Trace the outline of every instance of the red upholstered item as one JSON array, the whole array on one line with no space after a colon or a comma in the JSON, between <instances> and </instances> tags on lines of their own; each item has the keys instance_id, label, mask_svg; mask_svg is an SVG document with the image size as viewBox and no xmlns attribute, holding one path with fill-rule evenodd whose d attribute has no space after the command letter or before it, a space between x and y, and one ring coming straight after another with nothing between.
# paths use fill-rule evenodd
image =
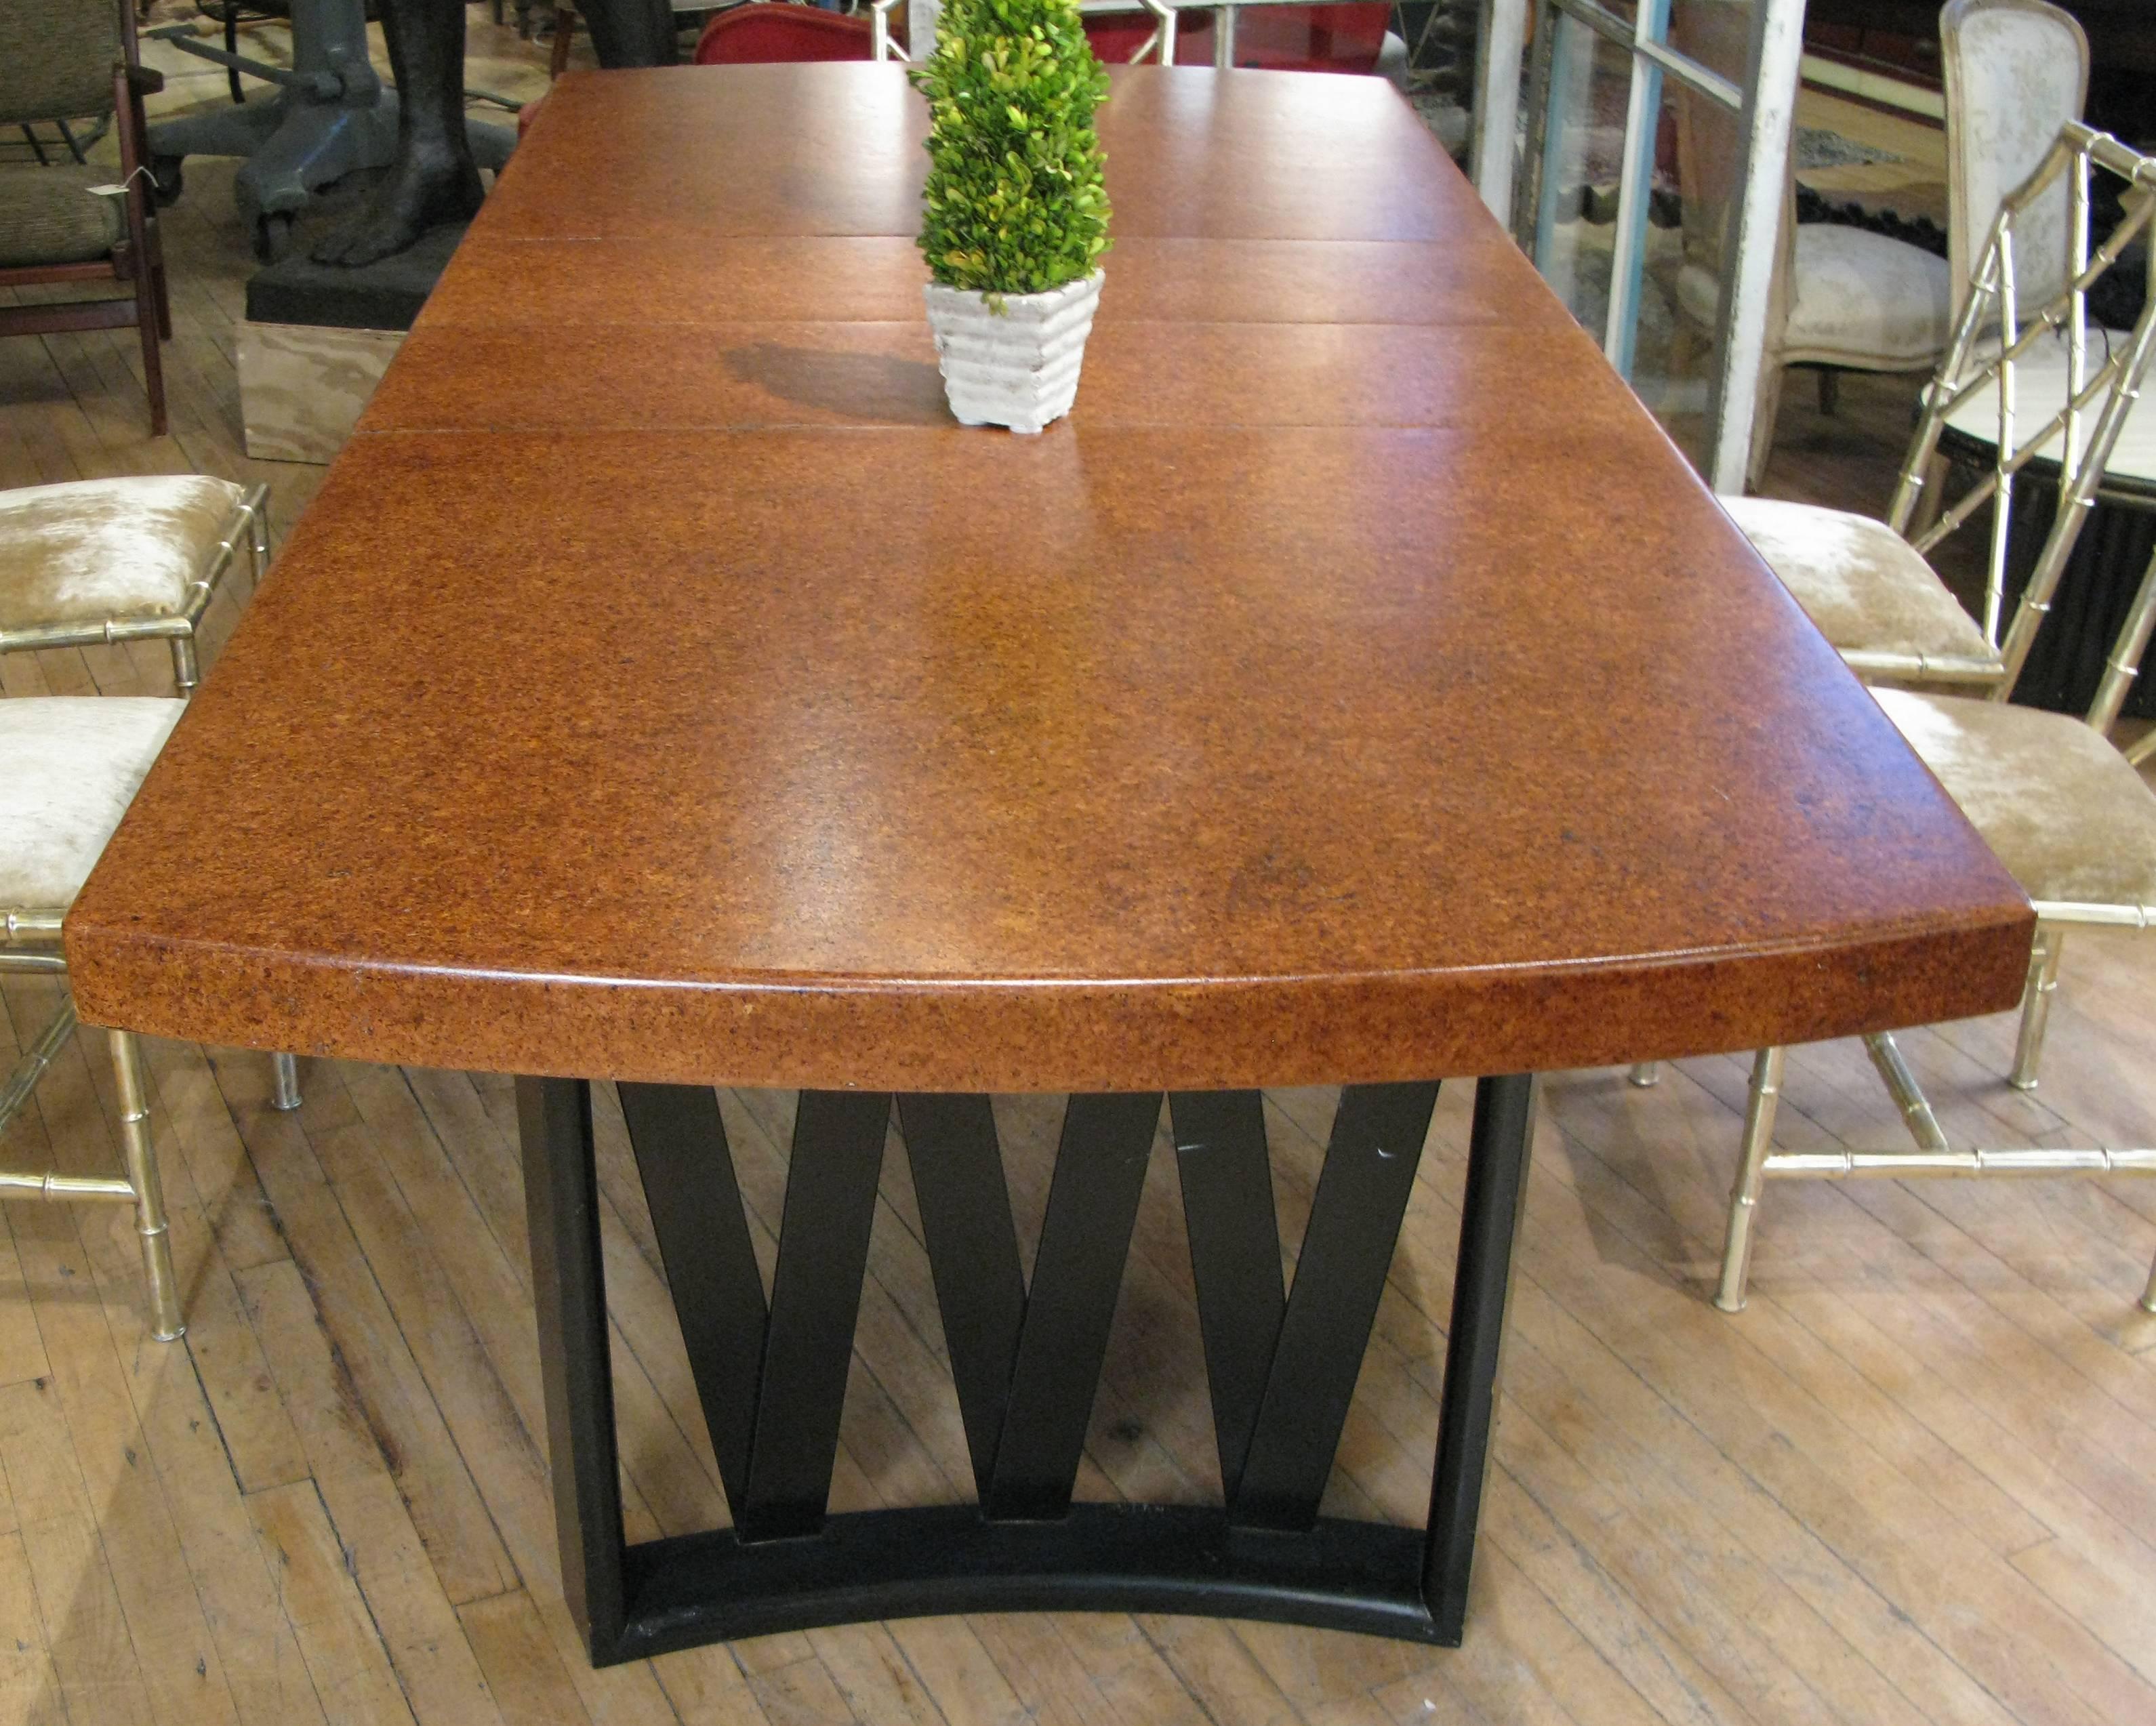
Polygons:
<instances>
[{"instance_id":1,"label":"red upholstered item","mask_svg":"<svg viewBox=\"0 0 2156 1726\"><path fill-rule=\"evenodd\" d=\"M1391 8L1383 3L1347 3L1310 6L1251 6L1240 10L1237 18L1236 64L1240 68L1368 74L1374 69L1389 24ZM1150 13L1094 15L1085 19L1085 29L1103 63L1125 64L1152 33L1155 21ZM1178 23L1176 64L1210 65L1213 59L1212 14L1186 11Z\"/></svg>"},{"instance_id":2,"label":"red upholstered item","mask_svg":"<svg viewBox=\"0 0 2156 1726\"><path fill-rule=\"evenodd\" d=\"M692 59L697 65L870 59L872 56L872 23L865 13L850 16L773 0L755 0L752 3L716 14L700 35ZM894 8L894 35L899 22Z\"/></svg>"}]
</instances>

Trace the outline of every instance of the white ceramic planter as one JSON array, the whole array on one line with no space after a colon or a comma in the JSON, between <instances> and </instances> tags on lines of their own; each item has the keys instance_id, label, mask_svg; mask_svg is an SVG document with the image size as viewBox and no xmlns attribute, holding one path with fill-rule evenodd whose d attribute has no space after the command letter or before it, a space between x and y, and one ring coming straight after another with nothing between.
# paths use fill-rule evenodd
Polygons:
<instances>
[{"instance_id":1,"label":"white ceramic planter","mask_svg":"<svg viewBox=\"0 0 2156 1726\"><path fill-rule=\"evenodd\" d=\"M931 283L925 289L927 314L952 411L962 423L1003 425L1016 432L1034 434L1069 412L1075 399L1082 353L1101 288L1104 273L1097 270L1085 279L1044 293L1001 295L1002 311L992 310L984 294Z\"/></svg>"}]
</instances>

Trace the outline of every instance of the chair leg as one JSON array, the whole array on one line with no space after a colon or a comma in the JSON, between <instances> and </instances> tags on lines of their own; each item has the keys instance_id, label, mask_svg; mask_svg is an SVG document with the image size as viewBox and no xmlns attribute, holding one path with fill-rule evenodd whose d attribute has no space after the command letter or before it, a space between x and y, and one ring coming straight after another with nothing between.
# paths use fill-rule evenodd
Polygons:
<instances>
[{"instance_id":1,"label":"chair leg","mask_svg":"<svg viewBox=\"0 0 2156 1726\"><path fill-rule=\"evenodd\" d=\"M2056 991L2057 974L2064 935L2059 930L2040 928L2033 947L2024 997L2015 1059L2008 1083L2015 1088L2026 1092L2038 1088L2037 1073L2047 1029L2051 999Z\"/></svg>"},{"instance_id":2,"label":"chair leg","mask_svg":"<svg viewBox=\"0 0 2156 1726\"><path fill-rule=\"evenodd\" d=\"M2148 1285L2139 1303L2143 1310L2156 1314L2156 1263L2153 1263Z\"/></svg>"},{"instance_id":3,"label":"chair leg","mask_svg":"<svg viewBox=\"0 0 2156 1726\"><path fill-rule=\"evenodd\" d=\"M139 1042L134 1033L116 1030L109 1033L121 1105L122 1150L127 1178L136 1196L137 1229L141 1239L153 1336L162 1342L177 1339L184 1332L170 1249L167 1221L150 1128L146 1090Z\"/></svg>"},{"instance_id":4,"label":"chair leg","mask_svg":"<svg viewBox=\"0 0 2156 1726\"><path fill-rule=\"evenodd\" d=\"M172 638L170 643L174 670L176 692L181 699L189 699L199 683L198 659L194 638L190 635Z\"/></svg>"},{"instance_id":5,"label":"chair leg","mask_svg":"<svg viewBox=\"0 0 2156 1726\"><path fill-rule=\"evenodd\" d=\"M553 16L553 34L550 49L549 80L557 79L568 67L572 38L578 21L578 14L571 6L557 4Z\"/></svg>"},{"instance_id":6,"label":"chair leg","mask_svg":"<svg viewBox=\"0 0 2156 1726\"><path fill-rule=\"evenodd\" d=\"M1660 1078L1659 1063L1652 1062L1635 1063L1627 1074L1629 1083L1636 1088L1650 1088L1658 1084Z\"/></svg>"},{"instance_id":7,"label":"chair leg","mask_svg":"<svg viewBox=\"0 0 2156 1726\"><path fill-rule=\"evenodd\" d=\"M137 310L142 350L146 391L150 412L151 434L153 438L167 435L168 424L159 333L154 299L146 274L138 284Z\"/></svg>"},{"instance_id":8,"label":"chair leg","mask_svg":"<svg viewBox=\"0 0 2156 1726\"><path fill-rule=\"evenodd\" d=\"M1819 411L1823 417L1833 417L1838 412L1839 386L1839 370L1831 366L1822 366L1817 372L1817 390Z\"/></svg>"},{"instance_id":9,"label":"chair leg","mask_svg":"<svg viewBox=\"0 0 2156 1726\"><path fill-rule=\"evenodd\" d=\"M1719 1286L1714 1298L1715 1307L1727 1313L1740 1312L1746 1303L1753 1227L1764 1175L1764 1164L1771 1145L1786 1052L1778 1047L1758 1051L1753 1067L1739 1165L1732 1190Z\"/></svg>"},{"instance_id":10,"label":"chair leg","mask_svg":"<svg viewBox=\"0 0 2156 1726\"><path fill-rule=\"evenodd\" d=\"M281 1111L290 1111L300 1108L302 1100L297 1074L295 1056L287 1053L273 1053L273 1106Z\"/></svg>"}]
</instances>

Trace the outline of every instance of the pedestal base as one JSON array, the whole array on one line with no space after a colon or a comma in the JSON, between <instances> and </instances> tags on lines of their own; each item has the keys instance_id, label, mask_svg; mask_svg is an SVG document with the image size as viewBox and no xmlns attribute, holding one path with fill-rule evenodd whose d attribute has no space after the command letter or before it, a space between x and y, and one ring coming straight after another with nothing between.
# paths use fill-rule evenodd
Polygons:
<instances>
[{"instance_id":1,"label":"pedestal base","mask_svg":"<svg viewBox=\"0 0 2156 1726\"><path fill-rule=\"evenodd\" d=\"M978 1493L977 1504L825 1514L891 1098L849 1092L801 1093L771 1290L767 1299L715 1094L710 1088L622 1083L619 1096L734 1526L629 1548L624 1539L588 1088L581 1080L520 1079L518 1109L564 1593L598 1665L720 1641L841 1622L982 1610L1111 1610L1247 1616L1450 1645L1460 1641L1495 1400L1513 1236L1523 1201L1535 1094L1528 1077L1482 1079L1478 1090L1428 1524L1417 1529L1317 1515L1439 1090L1435 1082L1344 1088L1291 1288L1283 1285L1261 1104L1255 1092L1178 1093L1168 1098L1225 1503L1219 1506L1072 1503L1072 1493L1162 1102L1158 1095L1074 1096L1068 1105L1030 1280L1024 1276L988 1098L906 1094L896 1100Z\"/></svg>"}]
</instances>

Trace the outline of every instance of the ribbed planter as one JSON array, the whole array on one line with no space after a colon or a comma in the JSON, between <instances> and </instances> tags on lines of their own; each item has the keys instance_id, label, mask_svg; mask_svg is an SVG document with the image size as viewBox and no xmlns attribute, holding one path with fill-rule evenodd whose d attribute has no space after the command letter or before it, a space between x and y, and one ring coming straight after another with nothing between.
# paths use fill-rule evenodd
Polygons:
<instances>
[{"instance_id":1,"label":"ribbed planter","mask_svg":"<svg viewBox=\"0 0 2156 1726\"><path fill-rule=\"evenodd\" d=\"M991 308L983 293L930 283L925 289L927 315L951 409L963 424L1005 426L1016 432L1035 434L1070 411L1075 398L1082 355L1104 278L1099 270L1081 280L1041 294L1000 295L1001 311Z\"/></svg>"}]
</instances>

